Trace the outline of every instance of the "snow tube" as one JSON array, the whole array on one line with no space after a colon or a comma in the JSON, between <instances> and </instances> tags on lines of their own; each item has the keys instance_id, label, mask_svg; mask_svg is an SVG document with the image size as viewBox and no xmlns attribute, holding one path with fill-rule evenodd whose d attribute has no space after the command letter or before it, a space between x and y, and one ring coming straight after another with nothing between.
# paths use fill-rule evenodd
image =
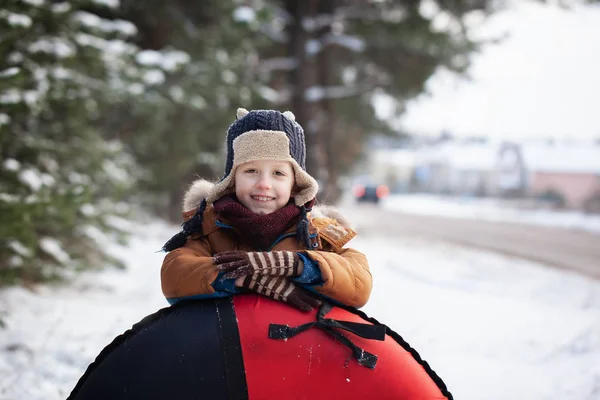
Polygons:
<instances>
[{"instance_id":1,"label":"snow tube","mask_svg":"<svg viewBox=\"0 0 600 400\"><path fill-rule=\"evenodd\" d=\"M325 304L320 309L305 313L262 296L247 294L230 298L184 301L148 316L118 337L100 353L77 383L68 400L161 398L184 399L327 399L335 398L364 399L370 398L404 400L454 399L443 382L409 345L397 334L358 310Z\"/></svg>"}]
</instances>

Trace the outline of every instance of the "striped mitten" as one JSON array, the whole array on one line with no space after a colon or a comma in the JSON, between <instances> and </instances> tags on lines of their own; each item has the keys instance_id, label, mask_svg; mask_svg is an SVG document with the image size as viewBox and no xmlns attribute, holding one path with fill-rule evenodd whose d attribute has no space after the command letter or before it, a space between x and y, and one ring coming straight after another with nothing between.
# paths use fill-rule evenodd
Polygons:
<instances>
[{"instance_id":1,"label":"striped mitten","mask_svg":"<svg viewBox=\"0 0 600 400\"><path fill-rule=\"evenodd\" d=\"M254 252L236 251L227 251L215 255L213 260L218 270L222 272L226 272L224 279L232 279L247 275L263 275L293 277L301 275L299 273L300 258L296 252L288 251Z\"/></svg>"},{"instance_id":2,"label":"striped mitten","mask_svg":"<svg viewBox=\"0 0 600 400\"><path fill-rule=\"evenodd\" d=\"M305 312L307 312L321 305L321 301L306 290L296 285L286 277L255 275L248 275L243 279L242 287L270 298L287 303Z\"/></svg>"}]
</instances>

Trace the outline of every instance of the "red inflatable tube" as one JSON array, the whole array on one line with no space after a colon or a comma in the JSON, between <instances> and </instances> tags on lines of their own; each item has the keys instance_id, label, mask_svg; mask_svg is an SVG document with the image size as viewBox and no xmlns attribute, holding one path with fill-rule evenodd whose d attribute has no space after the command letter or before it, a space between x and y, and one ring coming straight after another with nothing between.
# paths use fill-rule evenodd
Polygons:
<instances>
[{"instance_id":1,"label":"red inflatable tube","mask_svg":"<svg viewBox=\"0 0 600 400\"><path fill-rule=\"evenodd\" d=\"M346 330L335 329L359 348L378 356L374 369L359 364L350 347L337 340L325 329L314 326L288 339L278 340L268 337L271 324L278 324L293 327L317 321L317 311L303 313L284 304L254 295L234 296L234 306L237 319L249 397L251 399L382 399L424 400L453 399L443 383L413 349L396 334L382 326L386 333L384 341L362 338ZM344 321L373 325L365 315L334 306L325 316L328 320Z\"/></svg>"},{"instance_id":2,"label":"red inflatable tube","mask_svg":"<svg viewBox=\"0 0 600 400\"><path fill-rule=\"evenodd\" d=\"M212 399L256 400L269 399L389 399L410 400L453 399L444 383L399 335L355 309L335 307L325 303L318 311L303 313L287 305L257 295L245 294L227 298L182 301L146 317L108 344L89 366L69 396L68 400L92 400L175 399L179 400Z\"/></svg>"}]
</instances>

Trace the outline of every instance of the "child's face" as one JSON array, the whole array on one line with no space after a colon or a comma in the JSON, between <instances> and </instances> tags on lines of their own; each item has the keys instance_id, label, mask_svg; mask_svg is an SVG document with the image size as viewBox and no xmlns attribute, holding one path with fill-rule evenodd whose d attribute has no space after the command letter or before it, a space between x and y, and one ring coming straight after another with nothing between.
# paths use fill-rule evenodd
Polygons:
<instances>
[{"instance_id":1,"label":"child's face","mask_svg":"<svg viewBox=\"0 0 600 400\"><path fill-rule=\"evenodd\" d=\"M236 169L235 176L235 192L238 200L246 207L255 213L261 215L269 214L281 208L287 204L291 196L295 181L293 168L289 162L269 160L259 160L242 164Z\"/></svg>"}]
</instances>

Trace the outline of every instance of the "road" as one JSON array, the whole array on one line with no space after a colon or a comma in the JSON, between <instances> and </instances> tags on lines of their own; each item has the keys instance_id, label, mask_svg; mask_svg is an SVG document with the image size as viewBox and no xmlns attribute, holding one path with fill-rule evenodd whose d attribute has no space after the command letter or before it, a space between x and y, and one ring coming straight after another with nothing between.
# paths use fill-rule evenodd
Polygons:
<instances>
[{"instance_id":1,"label":"road","mask_svg":"<svg viewBox=\"0 0 600 400\"><path fill-rule=\"evenodd\" d=\"M417 236L447 241L458 244L507 254L557 267L569 269L600 280L600 235L584 231L515 223L485 221L409 214L387 210L374 205L352 206L351 215L358 218L356 226L359 233L367 234L404 235Z\"/></svg>"}]
</instances>

